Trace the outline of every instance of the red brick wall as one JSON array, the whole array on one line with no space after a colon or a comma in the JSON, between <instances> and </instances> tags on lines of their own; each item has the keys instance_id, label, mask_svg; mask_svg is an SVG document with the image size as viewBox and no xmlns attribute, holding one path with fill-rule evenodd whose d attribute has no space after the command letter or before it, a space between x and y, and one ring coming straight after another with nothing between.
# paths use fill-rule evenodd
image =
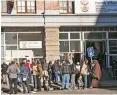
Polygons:
<instances>
[{"instance_id":1,"label":"red brick wall","mask_svg":"<svg viewBox=\"0 0 117 95\"><path fill-rule=\"evenodd\" d=\"M55 0L52 1L48 0L49 1L45 0L45 9L48 10L59 10L59 2L57 0L53 1ZM37 4L36 3L37 10L43 10L44 8L44 1L40 0L42 1L37 0L36 2Z\"/></svg>"}]
</instances>

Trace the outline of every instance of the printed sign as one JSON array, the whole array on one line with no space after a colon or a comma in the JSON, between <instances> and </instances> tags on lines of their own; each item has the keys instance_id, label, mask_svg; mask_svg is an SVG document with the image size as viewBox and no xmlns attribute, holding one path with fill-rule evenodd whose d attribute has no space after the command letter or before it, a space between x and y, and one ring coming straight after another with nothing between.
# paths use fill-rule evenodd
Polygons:
<instances>
[{"instance_id":1,"label":"printed sign","mask_svg":"<svg viewBox=\"0 0 117 95\"><path fill-rule=\"evenodd\" d=\"M88 57L93 57L94 55L94 51L93 47L89 47L88 49L87 47Z\"/></svg>"},{"instance_id":2,"label":"printed sign","mask_svg":"<svg viewBox=\"0 0 117 95\"><path fill-rule=\"evenodd\" d=\"M101 1L97 0L95 1L96 13L117 13L117 1L110 1L112 0L106 1Z\"/></svg>"},{"instance_id":3,"label":"printed sign","mask_svg":"<svg viewBox=\"0 0 117 95\"><path fill-rule=\"evenodd\" d=\"M20 48L23 49L36 48L42 48L42 41L20 41L19 45L20 43Z\"/></svg>"},{"instance_id":4,"label":"printed sign","mask_svg":"<svg viewBox=\"0 0 117 95\"><path fill-rule=\"evenodd\" d=\"M76 4L75 2L75 12L76 14L79 13L77 14L81 13L84 14L95 13L93 14L98 13L117 13L117 0L75 0Z\"/></svg>"}]
</instances>

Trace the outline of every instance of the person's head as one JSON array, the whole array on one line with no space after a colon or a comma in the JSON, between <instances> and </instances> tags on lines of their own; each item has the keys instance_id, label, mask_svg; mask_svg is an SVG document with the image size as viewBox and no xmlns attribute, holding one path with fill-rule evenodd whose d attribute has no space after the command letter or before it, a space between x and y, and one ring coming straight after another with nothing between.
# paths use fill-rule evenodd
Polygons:
<instances>
[{"instance_id":1,"label":"person's head","mask_svg":"<svg viewBox=\"0 0 117 95\"><path fill-rule=\"evenodd\" d=\"M37 64L41 64L41 60L40 62L38 59Z\"/></svg>"},{"instance_id":2,"label":"person's head","mask_svg":"<svg viewBox=\"0 0 117 95\"><path fill-rule=\"evenodd\" d=\"M36 64L36 62L31 63L33 64L34 67Z\"/></svg>"},{"instance_id":3,"label":"person's head","mask_svg":"<svg viewBox=\"0 0 117 95\"><path fill-rule=\"evenodd\" d=\"M4 61L3 64L6 64Z\"/></svg>"},{"instance_id":4,"label":"person's head","mask_svg":"<svg viewBox=\"0 0 117 95\"><path fill-rule=\"evenodd\" d=\"M49 61L49 64L52 64L52 61Z\"/></svg>"},{"instance_id":5,"label":"person's head","mask_svg":"<svg viewBox=\"0 0 117 95\"><path fill-rule=\"evenodd\" d=\"M88 61L89 60L85 59L85 64L88 64Z\"/></svg>"},{"instance_id":6,"label":"person's head","mask_svg":"<svg viewBox=\"0 0 117 95\"><path fill-rule=\"evenodd\" d=\"M21 66L24 66L25 64L25 62L23 62L22 61Z\"/></svg>"},{"instance_id":7,"label":"person's head","mask_svg":"<svg viewBox=\"0 0 117 95\"><path fill-rule=\"evenodd\" d=\"M57 60L55 60L54 62L56 65L57 61Z\"/></svg>"},{"instance_id":8,"label":"person's head","mask_svg":"<svg viewBox=\"0 0 117 95\"><path fill-rule=\"evenodd\" d=\"M11 65L15 64L15 61L11 61Z\"/></svg>"},{"instance_id":9,"label":"person's head","mask_svg":"<svg viewBox=\"0 0 117 95\"><path fill-rule=\"evenodd\" d=\"M30 60L27 60L27 62L30 62Z\"/></svg>"}]
</instances>

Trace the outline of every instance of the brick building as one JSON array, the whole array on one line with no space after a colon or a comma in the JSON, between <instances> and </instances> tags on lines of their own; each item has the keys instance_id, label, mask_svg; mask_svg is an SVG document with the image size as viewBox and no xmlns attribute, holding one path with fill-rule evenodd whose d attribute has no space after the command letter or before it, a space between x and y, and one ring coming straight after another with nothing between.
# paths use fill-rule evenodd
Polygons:
<instances>
[{"instance_id":1,"label":"brick building","mask_svg":"<svg viewBox=\"0 0 117 95\"><path fill-rule=\"evenodd\" d=\"M72 53L75 59L75 62L80 61L87 57L87 48L89 47L93 47L95 52L95 56L98 57L103 67L111 67L111 63L113 59L117 61L117 1L113 0L105 0L107 1L101 0L46 0L12 0L10 1L4 0L2 1L1 2L1 31L2 29L1 36L1 60L7 62L11 62L9 61L14 60L17 62L21 62L22 59L27 57L31 59L31 60L37 58L45 58L47 62L51 60L61 59L65 58L65 56Z\"/></svg>"}]
</instances>

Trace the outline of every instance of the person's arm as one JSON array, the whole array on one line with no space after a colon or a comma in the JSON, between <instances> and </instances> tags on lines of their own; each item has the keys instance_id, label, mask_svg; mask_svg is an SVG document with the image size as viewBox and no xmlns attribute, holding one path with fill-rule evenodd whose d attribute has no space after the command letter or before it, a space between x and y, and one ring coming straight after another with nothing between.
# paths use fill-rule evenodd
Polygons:
<instances>
[{"instance_id":1,"label":"person's arm","mask_svg":"<svg viewBox=\"0 0 117 95\"><path fill-rule=\"evenodd\" d=\"M7 73L8 75L9 73L9 68L8 66Z\"/></svg>"}]
</instances>

